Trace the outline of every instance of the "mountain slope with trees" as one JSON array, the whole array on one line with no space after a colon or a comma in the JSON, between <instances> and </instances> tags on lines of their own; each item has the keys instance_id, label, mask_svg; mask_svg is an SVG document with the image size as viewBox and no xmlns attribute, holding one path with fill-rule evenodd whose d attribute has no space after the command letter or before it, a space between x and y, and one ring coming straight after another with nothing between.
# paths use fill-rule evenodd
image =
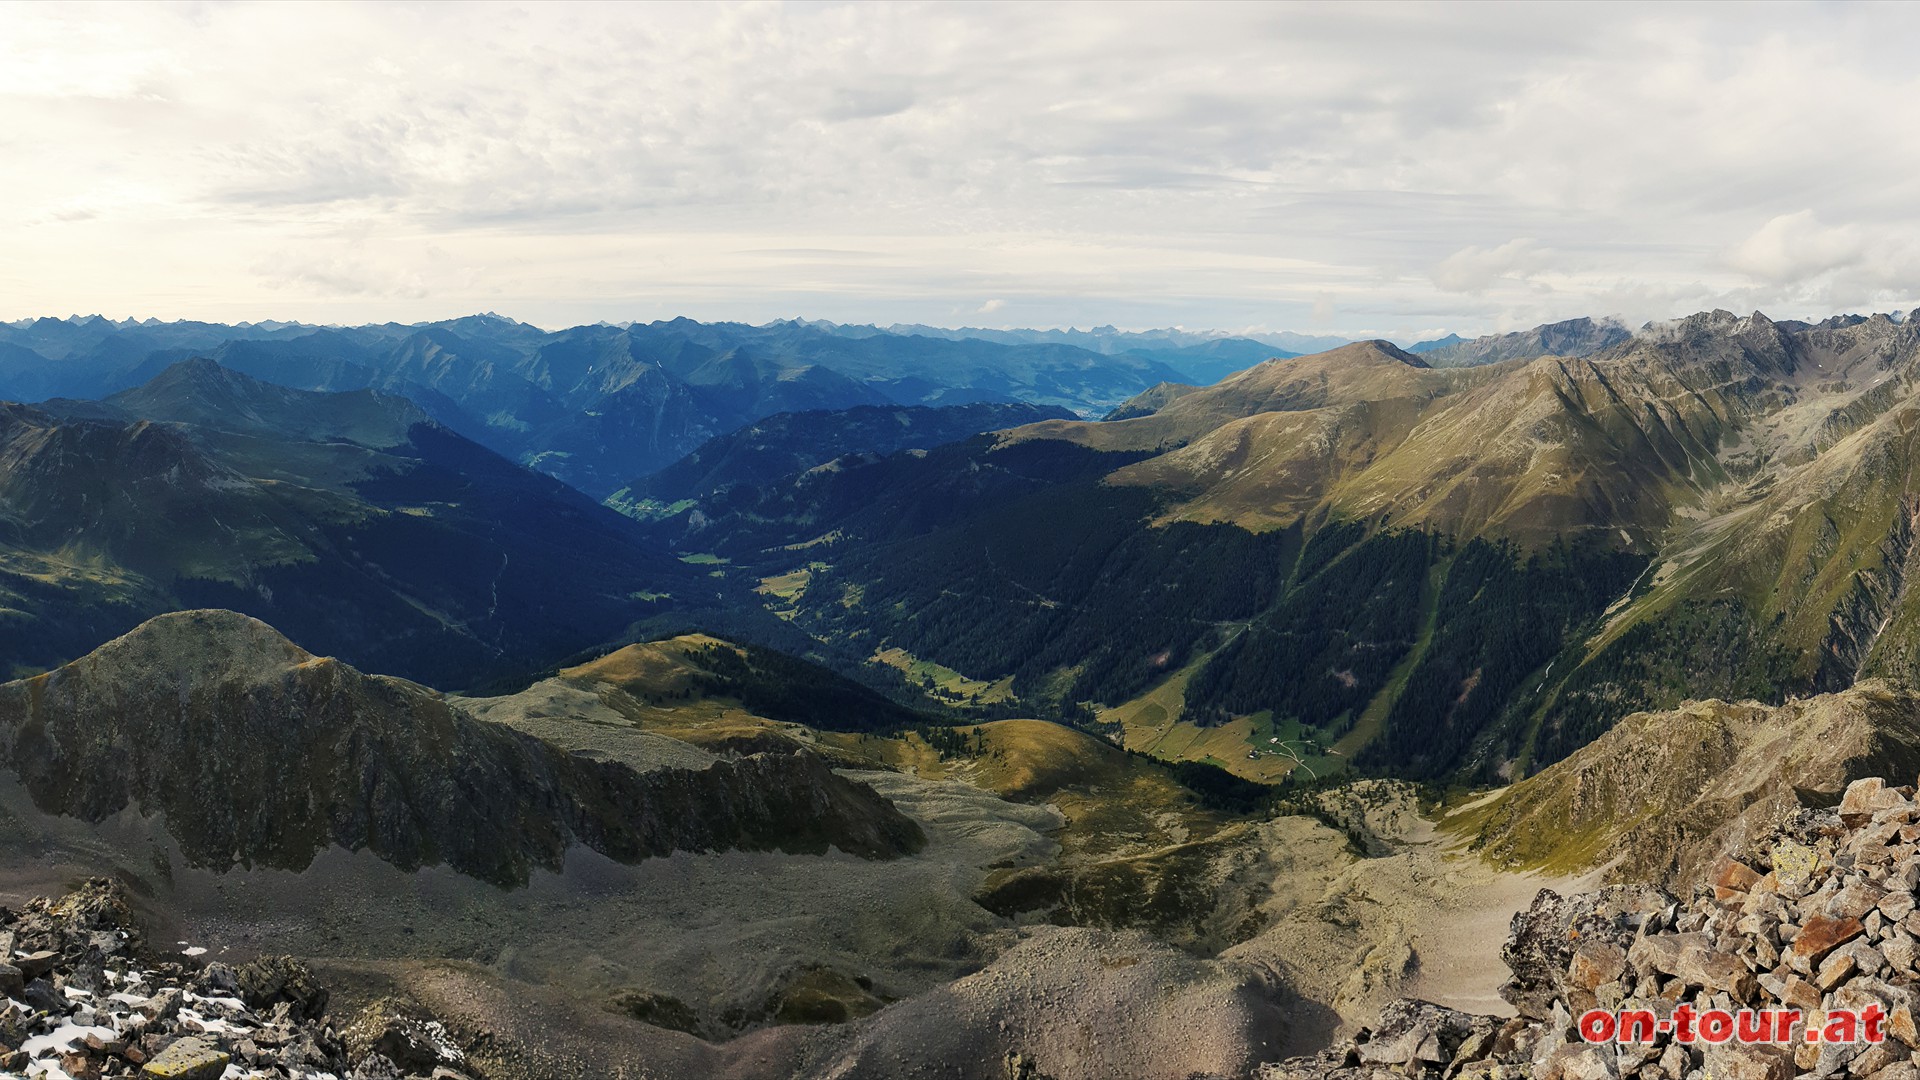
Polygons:
<instances>
[{"instance_id":1,"label":"mountain slope with trees","mask_svg":"<svg viewBox=\"0 0 1920 1080\"><path fill-rule=\"evenodd\" d=\"M1364 767L1427 777L1535 769L1578 749L1623 713L1707 693L1767 697L1841 688L1862 677L1913 678L1920 610L1906 586L1916 518L1909 499L1920 325L1908 317L1839 317L1811 325L1713 311L1650 328L1585 357L1541 356L1442 369L1382 342L1264 363L1211 386L1164 395L1131 418L1101 423L1051 420L920 455L894 455L735 493L729 513L662 538L687 550L714 550L762 575L810 565L791 617L823 640L868 653L892 648L982 681L1011 676L1017 700L1067 718L1119 704L1175 679L1184 716L1205 725L1250 718L1256 730L1305 730Z\"/></svg>"},{"instance_id":2,"label":"mountain slope with trees","mask_svg":"<svg viewBox=\"0 0 1920 1080\"><path fill-rule=\"evenodd\" d=\"M9 611L0 632L11 665L30 668L59 664L165 610L218 605L272 620L325 652L393 674L451 687L534 669L621 634L661 598L697 599L698 574L640 535L633 523L548 477L514 464L442 427L407 400L366 389L330 395L269 385L203 360L172 366L148 384L100 402L51 401L43 408L9 405L0 410L0 584Z\"/></svg>"}]
</instances>

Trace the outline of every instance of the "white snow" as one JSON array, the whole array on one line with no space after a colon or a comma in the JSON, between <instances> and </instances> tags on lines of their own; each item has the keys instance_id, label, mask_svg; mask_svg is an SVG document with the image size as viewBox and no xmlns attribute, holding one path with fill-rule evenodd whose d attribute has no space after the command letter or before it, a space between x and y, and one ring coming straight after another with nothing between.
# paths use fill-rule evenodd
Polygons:
<instances>
[{"instance_id":1,"label":"white snow","mask_svg":"<svg viewBox=\"0 0 1920 1080\"><path fill-rule=\"evenodd\" d=\"M27 1068L26 1075L33 1080L72 1080L69 1074L65 1073L54 1059L44 1059L33 1061Z\"/></svg>"},{"instance_id":2,"label":"white snow","mask_svg":"<svg viewBox=\"0 0 1920 1080\"><path fill-rule=\"evenodd\" d=\"M37 1057L50 1051L61 1053L72 1051L74 1043L90 1035L97 1035L103 1039L117 1038L117 1032L111 1027L94 1026L84 1027L68 1023L50 1033L29 1038L19 1048L31 1057Z\"/></svg>"},{"instance_id":3,"label":"white snow","mask_svg":"<svg viewBox=\"0 0 1920 1080\"><path fill-rule=\"evenodd\" d=\"M220 1034L239 1034L254 1030L246 1025L230 1023L221 1019L209 1017L194 1009L183 1007L179 1014L183 1021L190 1021L205 1032Z\"/></svg>"}]
</instances>

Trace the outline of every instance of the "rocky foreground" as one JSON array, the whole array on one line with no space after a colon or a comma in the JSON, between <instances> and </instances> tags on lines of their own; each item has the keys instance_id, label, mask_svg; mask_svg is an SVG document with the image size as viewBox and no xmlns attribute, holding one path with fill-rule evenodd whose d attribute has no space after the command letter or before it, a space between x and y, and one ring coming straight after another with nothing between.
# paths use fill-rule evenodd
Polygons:
<instances>
[{"instance_id":1,"label":"rocky foreground","mask_svg":"<svg viewBox=\"0 0 1920 1080\"><path fill-rule=\"evenodd\" d=\"M478 1080L460 1049L440 1024L394 1001L375 1002L342 1029L326 1015L329 994L300 962L284 957L262 958L236 968L225 964L148 960L126 896L118 883L98 878L60 900L34 900L23 913L0 910L0 1077L63 1080L137 1076L160 1080L393 1080L406 1076L439 1080Z\"/></svg>"},{"instance_id":2,"label":"rocky foreground","mask_svg":"<svg viewBox=\"0 0 1920 1080\"><path fill-rule=\"evenodd\" d=\"M1837 810L1799 812L1737 858L1723 858L1686 901L1651 886L1619 885L1568 898L1543 889L1528 911L1516 915L1502 955L1513 976L1500 992L1518 1011L1514 1018L1472 1015L1425 1002L1401 1000L1386 1007L1378 1024L1315 1058L1301 1058L1262 1068L1261 1080L1357 1080L1392 1077L1560 1080L1784 1080L1796 1076L1917 1080L1920 1001L1920 810L1913 787L1891 788L1881 779L1864 779L1849 786ZM1684 1004L1695 1010L1798 1009L1807 1017L1783 1044L1681 1044L1665 1033L1648 1043L1584 1043L1575 1020L1589 1009L1646 1009L1667 1020ZM1886 1038L1878 1042L1806 1042L1805 1024L1821 1025L1834 1009L1865 1013L1871 1005L1884 1011Z\"/></svg>"}]
</instances>

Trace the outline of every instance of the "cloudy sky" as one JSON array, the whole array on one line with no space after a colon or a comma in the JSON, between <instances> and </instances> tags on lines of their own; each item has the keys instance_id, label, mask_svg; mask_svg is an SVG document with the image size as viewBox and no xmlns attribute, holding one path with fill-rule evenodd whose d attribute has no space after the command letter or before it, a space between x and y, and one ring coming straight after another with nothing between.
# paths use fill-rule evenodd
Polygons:
<instances>
[{"instance_id":1,"label":"cloudy sky","mask_svg":"<svg viewBox=\"0 0 1920 1080\"><path fill-rule=\"evenodd\" d=\"M677 316L1023 326L1116 324L1421 336L1444 330L1479 333L1590 313L1652 319L1715 306L1793 316L1920 304L1919 7L1042 5L132 5L0 5L0 318L69 313L226 319L416 320L490 309L545 325Z\"/></svg>"}]
</instances>

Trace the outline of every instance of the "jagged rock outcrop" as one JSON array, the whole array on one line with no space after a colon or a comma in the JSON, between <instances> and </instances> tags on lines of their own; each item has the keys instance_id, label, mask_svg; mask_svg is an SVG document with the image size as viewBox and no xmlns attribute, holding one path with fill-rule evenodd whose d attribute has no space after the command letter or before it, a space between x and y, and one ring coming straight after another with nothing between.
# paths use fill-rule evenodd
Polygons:
<instances>
[{"instance_id":1,"label":"jagged rock outcrop","mask_svg":"<svg viewBox=\"0 0 1920 1080\"><path fill-rule=\"evenodd\" d=\"M1502 992L1521 1014L1511 1019L1470 1016L1424 1002L1400 1001L1384 1010L1379 1024L1321 1055L1262 1067L1262 1080L1361 1080L1389 1075L1560 1080L1784 1080L1795 1075L1910 1080L1920 1073L1912 1056L1920 1047L1920 892L1920 809L1911 786L1894 788L1878 777L1851 783L1836 810L1802 810L1736 857L1725 857L1693 884L1685 902L1650 887L1615 887L1588 896L1564 898L1544 889L1530 911L1516 915L1503 955L1514 975ZM1683 1005L1695 1011L1799 1010L1792 1029L1756 1041L1684 1039L1674 1034ZM1670 1027L1634 1041L1586 1041L1575 1019L1592 1010L1643 1010ZM1860 1020L1857 1037L1809 1038L1806 1032L1848 1015ZM1871 1011L1883 1018L1879 1039L1864 1019Z\"/></svg>"},{"instance_id":2,"label":"jagged rock outcrop","mask_svg":"<svg viewBox=\"0 0 1920 1080\"><path fill-rule=\"evenodd\" d=\"M923 841L919 827L868 786L840 777L812 753L762 754L717 762L705 769L666 768L639 774L626 765L568 754L532 736L473 719L432 691L402 680L365 675L341 662L308 654L259 621L229 612L200 611L161 616L76 662L35 678L0 685L0 765L17 776L39 810L98 822L129 809L160 815L188 861L220 870L239 864L301 869L329 845L368 850L405 870L438 863L500 885L523 883L535 867L555 869L576 842L623 862L680 851L740 849L823 852L832 847L873 859L916 851Z\"/></svg>"}]
</instances>

